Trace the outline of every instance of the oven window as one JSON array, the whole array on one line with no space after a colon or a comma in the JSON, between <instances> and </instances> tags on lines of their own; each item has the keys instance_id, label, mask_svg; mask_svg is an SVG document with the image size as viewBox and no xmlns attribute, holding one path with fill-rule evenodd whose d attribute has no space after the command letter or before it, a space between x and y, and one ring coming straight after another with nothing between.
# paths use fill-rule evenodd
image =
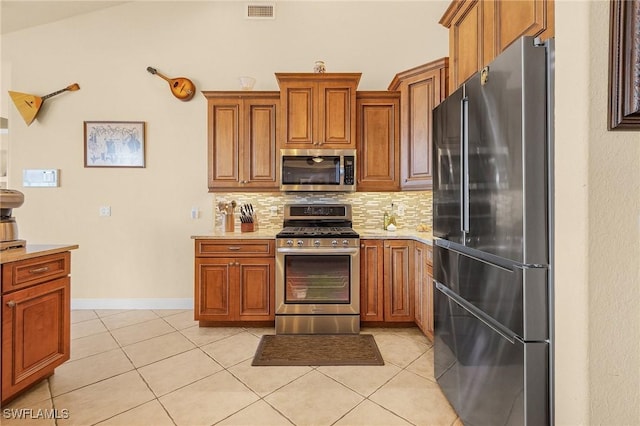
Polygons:
<instances>
[{"instance_id":1,"label":"oven window","mask_svg":"<svg viewBox=\"0 0 640 426\"><path fill-rule=\"evenodd\" d=\"M340 156L323 156L314 157L310 156L282 156L282 184L299 185L307 184L320 185L340 185Z\"/></svg>"},{"instance_id":2,"label":"oven window","mask_svg":"<svg viewBox=\"0 0 640 426\"><path fill-rule=\"evenodd\" d=\"M292 304L350 304L350 278L351 256L347 255L286 255L285 260L285 303Z\"/></svg>"}]
</instances>

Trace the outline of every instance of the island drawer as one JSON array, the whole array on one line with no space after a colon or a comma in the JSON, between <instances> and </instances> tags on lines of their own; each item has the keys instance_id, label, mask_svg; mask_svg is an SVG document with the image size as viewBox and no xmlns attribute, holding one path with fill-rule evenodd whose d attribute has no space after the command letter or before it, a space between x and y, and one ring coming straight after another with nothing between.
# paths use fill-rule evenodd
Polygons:
<instances>
[{"instance_id":1,"label":"island drawer","mask_svg":"<svg viewBox=\"0 0 640 426\"><path fill-rule=\"evenodd\" d=\"M2 291L4 293L48 281L57 278L66 276L70 274L70 252L64 252L44 256L2 264Z\"/></svg>"},{"instance_id":2,"label":"island drawer","mask_svg":"<svg viewBox=\"0 0 640 426\"><path fill-rule=\"evenodd\" d=\"M200 239L196 240L195 253L196 257L228 257L271 256L275 256L275 241L266 239L262 240L256 239L249 239L245 240L237 239Z\"/></svg>"}]
</instances>

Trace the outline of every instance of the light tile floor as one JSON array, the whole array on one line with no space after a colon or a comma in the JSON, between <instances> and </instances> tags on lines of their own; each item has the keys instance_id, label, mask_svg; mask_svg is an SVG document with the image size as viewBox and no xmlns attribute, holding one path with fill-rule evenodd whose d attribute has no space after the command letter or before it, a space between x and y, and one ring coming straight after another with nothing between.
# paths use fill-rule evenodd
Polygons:
<instances>
[{"instance_id":1,"label":"light tile floor","mask_svg":"<svg viewBox=\"0 0 640 426\"><path fill-rule=\"evenodd\" d=\"M231 327L199 328L191 310L72 310L71 343L71 359L56 369L55 374L2 408L2 425L121 425L125 426L200 425L334 425L338 426L407 425L463 425L441 392L433 377L433 350L431 344L417 328L365 328L361 332L373 334L385 361L385 366L347 367L252 367L251 362L261 336L274 333L274 328L251 328Z\"/></svg>"}]
</instances>

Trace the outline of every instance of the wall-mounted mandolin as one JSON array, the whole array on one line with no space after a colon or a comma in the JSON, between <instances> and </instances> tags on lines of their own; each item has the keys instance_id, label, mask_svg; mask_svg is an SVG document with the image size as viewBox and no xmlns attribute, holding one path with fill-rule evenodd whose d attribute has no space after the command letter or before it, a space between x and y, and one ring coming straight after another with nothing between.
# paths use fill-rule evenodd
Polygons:
<instances>
[{"instance_id":1,"label":"wall-mounted mandolin","mask_svg":"<svg viewBox=\"0 0 640 426\"><path fill-rule=\"evenodd\" d=\"M190 80L183 77L179 77L172 79L165 76L159 72L155 68L148 66L147 71L152 74L156 75L168 82L172 93L175 97L183 101L187 101L191 99L194 95L196 89L194 83Z\"/></svg>"},{"instance_id":2,"label":"wall-mounted mandolin","mask_svg":"<svg viewBox=\"0 0 640 426\"><path fill-rule=\"evenodd\" d=\"M79 84L75 83L65 88L41 97L34 95L23 93L10 91L8 92L21 115L27 125L30 125L36 117L44 101L49 98L66 91L75 91L80 89Z\"/></svg>"}]
</instances>

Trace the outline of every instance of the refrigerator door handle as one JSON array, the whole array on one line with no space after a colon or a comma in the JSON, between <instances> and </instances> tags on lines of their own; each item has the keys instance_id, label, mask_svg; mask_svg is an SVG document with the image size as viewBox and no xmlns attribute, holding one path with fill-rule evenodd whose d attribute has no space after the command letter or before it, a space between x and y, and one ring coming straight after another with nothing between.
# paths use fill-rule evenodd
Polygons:
<instances>
[{"instance_id":1,"label":"refrigerator door handle","mask_svg":"<svg viewBox=\"0 0 640 426\"><path fill-rule=\"evenodd\" d=\"M495 322L490 320L481 310L472 305L450 289L439 282L434 280L436 288L455 302L455 303L468 312L505 339L512 343L516 343L516 339L521 342L521 339L517 339L517 335L506 328Z\"/></svg>"},{"instance_id":2,"label":"refrigerator door handle","mask_svg":"<svg viewBox=\"0 0 640 426\"><path fill-rule=\"evenodd\" d=\"M465 95L461 100L461 114L460 163L460 181L461 189L460 193L461 223L461 229L463 233L469 233L469 174L468 151L469 144L468 139L468 99Z\"/></svg>"}]
</instances>

